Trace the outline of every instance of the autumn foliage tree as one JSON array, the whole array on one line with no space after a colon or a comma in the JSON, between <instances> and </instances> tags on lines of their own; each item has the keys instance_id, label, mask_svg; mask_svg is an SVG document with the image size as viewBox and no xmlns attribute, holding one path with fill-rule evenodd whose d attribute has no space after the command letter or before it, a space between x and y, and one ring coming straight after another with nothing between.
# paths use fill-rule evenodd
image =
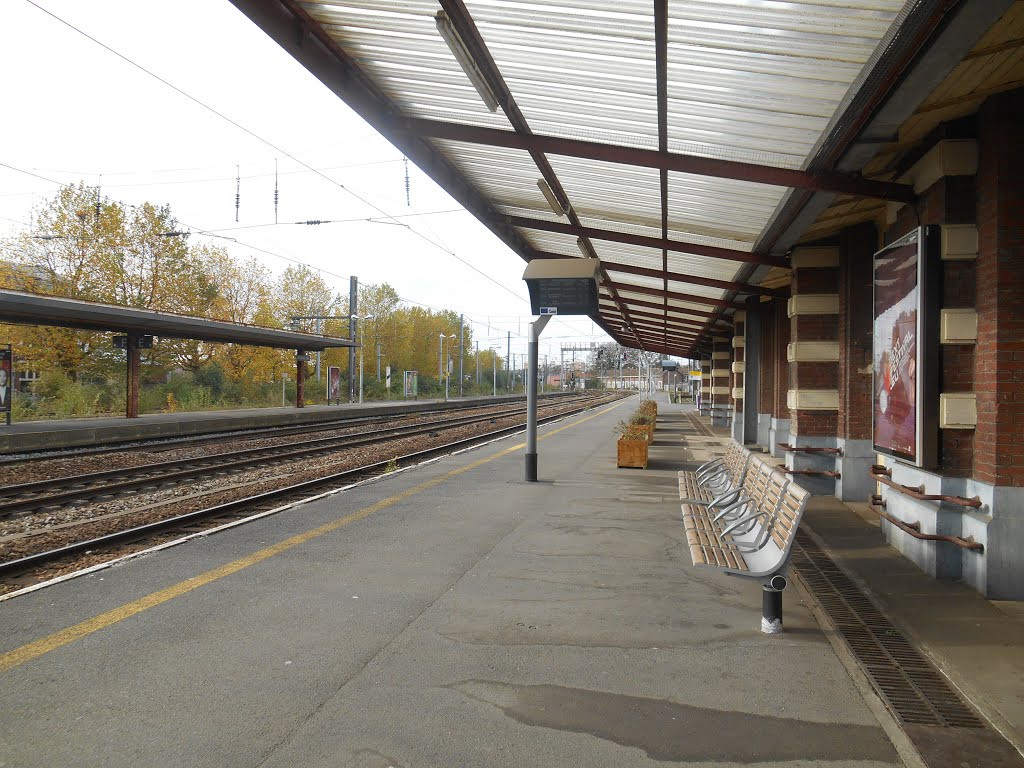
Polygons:
<instances>
[{"instance_id":1,"label":"autumn foliage tree","mask_svg":"<svg viewBox=\"0 0 1024 768\"><path fill-rule=\"evenodd\" d=\"M301 265L290 266L276 278L256 260L239 261L221 247L198 241L184 233L169 207L150 204L130 206L100 198L98 189L82 184L66 187L32 213L33 227L0 244L0 287L277 328L286 326L348 339L351 309L320 273ZM197 402L197 406L280 403L280 381L294 375L293 351L188 340L162 339L143 355L144 384L165 388L149 399L153 410L174 402L183 385L171 382L175 374L218 390L215 400ZM384 367L420 371L421 387L436 388L441 335L445 336L446 357L458 361L460 337L459 315L405 304L391 285L360 285L358 314L372 316L362 321L366 379L375 380L377 348ZM117 388L123 387L124 355L112 349L110 334L41 326L0 326L0 342L12 342L21 369L99 388L94 403L82 406L88 411L119 410ZM348 375L348 350L335 348L324 353L321 366L337 365ZM473 343L468 327L462 337L462 352L470 361Z\"/></svg>"}]
</instances>

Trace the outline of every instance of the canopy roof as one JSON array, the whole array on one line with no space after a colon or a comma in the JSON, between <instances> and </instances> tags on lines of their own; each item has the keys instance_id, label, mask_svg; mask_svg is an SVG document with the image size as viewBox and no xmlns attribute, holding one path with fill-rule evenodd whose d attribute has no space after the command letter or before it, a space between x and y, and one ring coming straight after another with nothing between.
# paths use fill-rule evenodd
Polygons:
<instances>
[{"instance_id":1,"label":"canopy roof","mask_svg":"<svg viewBox=\"0 0 1024 768\"><path fill-rule=\"evenodd\" d=\"M787 252L832 205L845 205L841 225L874 217L886 202L914 202L913 188L898 182L892 163L877 164L870 178L862 172L881 147L898 141L899 128L1013 3L1009 0L951 3L941 0L553 0L315 0L232 0L239 8L462 203L523 259L600 257L601 265L600 325L622 344L677 355L693 355L748 302L785 292ZM1007 68L985 70L981 79L1020 77L1019 47L992 51L1016 57Z\"/></svg>"},{"instance_id":2,"label":"canopy roof","mask_svg":"<svg viewBox=\"0 0 1024 768\"><path fill-rule=\"evenodd\" d=\"M354 342L344 339L213 320L177 314L5 290L0 290L0 321L10 323L44 325L102 331L131 332L168 338L193 339L212 342L233 343L289 349L319 351L334 347L359 346Z\"/></svg>"}]
</instances>

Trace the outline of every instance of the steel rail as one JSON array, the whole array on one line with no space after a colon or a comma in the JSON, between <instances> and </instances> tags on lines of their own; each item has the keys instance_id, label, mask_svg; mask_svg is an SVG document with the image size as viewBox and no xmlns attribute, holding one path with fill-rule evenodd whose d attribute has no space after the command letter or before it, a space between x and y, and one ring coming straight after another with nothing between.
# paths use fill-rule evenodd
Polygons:
<instances>
[{"instance_id":1,"label":"steel rail","mask_svg":"<svg viewBox=\"0 0 1024 768\"><path fill-rule=\"evenodd\" d=\"M100 472L39 481L8 487L1 493L8 497L56 488L69 489L54 493L47 493L0 504L0 518L17 512L68 503L156 485L167 485L184 480L237 469L253 468L269 462L277 462L318 454L330 448L345 449L378 442L382 439L401 439L441 429L448 429L490 420L518 415L525 412L524 407L494 413L440 420L390 429L350 434L303 442L299 448L289 448L292 444L268 446L149 464ZM81 487L126 475L136 475L133 478L91 487Z\"/></svg>"},{"instance_id":2,"label":"steel rail","mask_svg":"<svg viewBox=\"0 0 1024 768\"><path fill-rule=\"evenodd\" d=\"M0 563L0 576L23 572L51 561L192 524L201 520L220 516L235 515L243 508L280 502L296 495L302 497L309 492L320 490L329 485L350 485L364 475L382 470L390 464L416 463L432 457L521 432L524 428L523 423L393 458L307 481L195 511L51 550ZM539 423L548 423L576 415L598 405L592 403L573 410L539 419Z\"/></svg>"}]
</instances>

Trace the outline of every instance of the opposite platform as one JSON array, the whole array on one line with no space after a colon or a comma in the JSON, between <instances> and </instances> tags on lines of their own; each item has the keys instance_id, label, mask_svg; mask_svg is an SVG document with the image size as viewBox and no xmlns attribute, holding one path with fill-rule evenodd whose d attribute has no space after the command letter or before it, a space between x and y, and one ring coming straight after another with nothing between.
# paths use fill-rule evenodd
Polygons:
<instances>
[{"instance_id":1,"label":"opposite platform","mask_svg":"<svg viewBox=\"0 0 1024 768\"><path fill-rule=\"evenodd\" d=\"M419 413L447 407L479 407L497 403L525 401L525 395L507 395L496 397L454 398L447 400L382 401L337 405L308 405L304 407L257 408L193 412L153 413L131 419L113 417L17 422L8 426L0 425L0 455L30 451L112 444L129 441L199 435L217 432L310 424L333 420L377 416L390 413Z\"/></svg>"},{"instance_id":2,"label":"opposite platform","mask_svg":"<svg viewBox=\"0 0 1024 768\"><path fill-rule=\"evenodd\" d=\"M660 419L652 459L646 471L615 469L613 427L637 401L626 401L540 429L539 483L524 483L523 445L517 438L503 440L65 583L0 602L0 764L23 766L397 766L633 766L696 765L889 766L903 763L797 591L786 592L786 634L773 637L760 633L760 585L693 569L679 517L676 478L685 424L681 413Z\"/></svg>"}]
</instances>

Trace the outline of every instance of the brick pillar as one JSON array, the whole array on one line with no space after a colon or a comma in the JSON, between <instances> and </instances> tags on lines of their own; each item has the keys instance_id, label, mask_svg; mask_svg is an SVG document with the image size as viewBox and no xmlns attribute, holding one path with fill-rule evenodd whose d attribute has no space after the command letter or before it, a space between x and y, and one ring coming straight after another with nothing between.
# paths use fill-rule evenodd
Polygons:
<instances>
[{"instance_id":1,"label":"brick pillar","mask_svg":"<svg viewBox=\"0 0 1024 768\"><path fill-rule=\"evenodd\" d=\"M974 476L979 482L992 486L992 517L988 524L984 571L985 595L1000 599L1024 599L1024 457L1024 152L1019 131L1024 122L1024 89L990 98L982 107L979 114L977 305L976 391L977 399L977 431L974 443ZM970 568L981 569L977 557L965 563L965 579Z\"/></svg>"},{"instance_id":2,"label":"brick pillar","mask_svg":"<svg viewBox=\"0 0 1024 768\"><path fill-rule=\"evenodd\" d=\"M966 478L973 463L973 427L975 367L970 342L957 336L963 313L974 314L965 304L973 304L973 275L978 254L977 204L982 185L978 175L978 155L982 140L944 138L926 151L901 179L913 183L919 197L917 206L904 206L891 218L885 242L891 242L924 224L941 226L940 259L927 265L940 272L942 284L940 338L935 340L933 330L918 342L930 349L938 347L940 359L939 396L927 395L918 407L938 410L939 424L937 465L920 467L886 457L894 482L923 489L925 493L992 498L991 493ZM973 537L987 546L983 555L946 544L917 540L883 521L882 530L888 541L923 570L937 578L964 579L984 592L992 538L986 518L988 503L979 515L955 504L919 501L882 485L879 489L889 514L908 523L918 523L922 532Z\"/></svg>"},{"instance_id":3,"label":"brick pillar","mask_svg":"<svg viewBox=\"0 0 1024 768\"><path fill-rule=\"evenodd\" d=\"M734 334L731 340L733 358L730 367L730 377L731 381L730 398L732 405L732 419L731 430L732 438L742 446L746 441L745 436L744 403L745 397L744 389L745 369L745 340L747 313L741 310L736 312L734 316Z\"/></svg>"},{"instance_id":4,"label":"brick pillar","mask_svg":"<svg viewBox=\"0 0 1024 768\"><path fill-rule=\"evenodd\" d=\"M731 338L723 337L714 337L711 359L711 403L712 427L725 427L729 426L732 411L730 382L731 376L730 364L731 360Z\"/></svg>"},{"instance_id":5,"label":"brick pillar","mask_svg":"<svg viewBox=\"0 0 1024 768\"><path fill-rule=\"evenodd\" d=\"M775 352L775 311L773 302L761 303L758 310L760 318L761 331L759 359L759 373L758 378L759 398L757 436L757 443L764 446L771 446L770 432L775 398L776 357Z\"/></svg>"},{"instance_id":6,"label":"brick pillar","mask_svg":"<svg viewBox=\"0 0 1024 768\"><path fill-rule=\"evenodd\" d=\"M792 341L788 346L787 356L790 366L790 387L787 394L791 415L789 443L794 447L835 448L838 436L839 371L839 295L835 292L839 282L839 249L835 247L794 248L791 259L792 275L792 295L789 302ZM835 455L826 453L787 452L786 464L788 469L815 472L835 472ZM835 494L836 479L825 475L801 474L793 478L814 494Z\"/></svg>"},{"instance_id":7,"label":"brick pillar","mask_svg":"<svg viewBox=\"0 0 1024 768\"><path fill-rule=\"evenodd\" d=\"M700 359L701 379L700 387L701 397L700 414L704 416L710 415L711 411L711 372L712 362L710 357Z\"/></svg>"},{"instance_id":8,"label":"brick pillar","mask_svg":"<svg viewBox=\"0 0 1024 768\"><path fill-rule=\"evenodd\" d=\"M843 453L835 459L835 469L841 474L836 483L836 496L845 501L866 501L874 491L874 484L868 476L871 464L875 463L872 438L872 331L873 325L872 258L879 245L879 234L874 223L869 223L845 230L840 235L839 316L839 371L838 446Z\"/></svg>"},{"instance_id":9,"label":"brick pillar","mask_svg":"<svg viewBox=\"0 0 1024 768\"><path fill-rule=\"evenodd\" d=\"M788 393L790 376L787 351L791 336L791 324L788 314L786 301L775 299L772 304L774 346L771 354L774 360L774 397L772 402L771 419L768 444L770 451L775 458L784 458L786 453L777 445L781 442L788 442L790 438L791 416L788 404Z\"/></svg>"}]
</instances>

